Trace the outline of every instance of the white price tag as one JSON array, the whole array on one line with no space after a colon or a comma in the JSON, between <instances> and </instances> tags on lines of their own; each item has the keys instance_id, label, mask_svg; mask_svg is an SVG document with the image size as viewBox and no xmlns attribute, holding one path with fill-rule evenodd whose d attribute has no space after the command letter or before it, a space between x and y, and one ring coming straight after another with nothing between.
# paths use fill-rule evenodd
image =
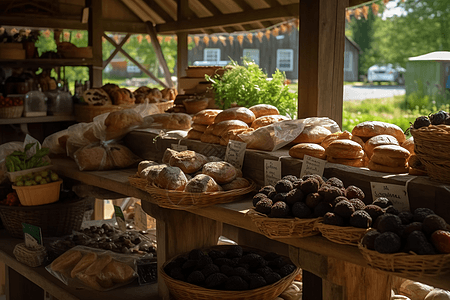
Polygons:
<instances>
[{"instance_id":1,"label":"white price tag","mask_svg":"<svg viewBox=\"0 0 450 300\"><path fill-rule=\"evenodd\" d=\"M237 168L241 169L242 168L247 144L243 142L232 140L230 140L227 146L226 152L225 155L225 161L228 162Z\"/></svg>"},{"instance_id":2,"label":"white price tag","mask_svg":"<svg viewBox=\"0 0 450 300\"><path fill-rule=\"evenodd\" d=\"M390 184L374 182L371 182L372 197L374 201L376 198L383 197L389 199L393 203L394 207L401 211L410 209L408 195L406 187L401 185Z\"/></svg>"},{"instance_id":3,"label":"white price tag","mask_svg":"<svg viewBox=\"0 0 450 300\"><path fill-rule=\"evenodd\" d=\"M188 149L188 147L186 145L176 144L171 144L172 149L180 152L183 151L189 150Z\"/></svg>"},{"instance_id":4,"label":"white price tag","mask_svg":"<svg viewBox=\"0 0 450 300\"><path fill-rule=\"evenodd\" d=\"M142 230L147 230L147 225L148 227L147 220L147 214L143 210L140 204L136 203L135 204L135 223L136 227Z\"/></svg>"},{"instance_id":5,"label":"white price tag","mask_svg":"<svg viewBox=\"0 0 450 300\"><path fill-rule=\"evenodd\" d=\"M316 174L321 176L322 178L324 170L326 162L327 161L307 155L304 155L300 177L301 178L305 175L311 175Z\"/></svg>"},{"instance_id":6,"label":"white price tag","mask_svg":"<svg viewBox=\"0 0 450 300\"><path fill-rule=\"evenodd\" d=\"M281 178L281 161L268 160L264 160L264 167L265 181L265 185L270 185L274 186L278 180L279 181Z\"/></svg>"}]
</instances>

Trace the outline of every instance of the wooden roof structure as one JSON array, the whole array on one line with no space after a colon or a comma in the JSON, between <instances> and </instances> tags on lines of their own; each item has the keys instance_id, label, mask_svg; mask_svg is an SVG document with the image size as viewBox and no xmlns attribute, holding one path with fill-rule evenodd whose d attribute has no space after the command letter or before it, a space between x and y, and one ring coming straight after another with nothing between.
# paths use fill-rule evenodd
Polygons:
<instances>
[{"instance_id":1,"label":"wooden roof structure","mask_svg":"<svg viewBox=\"0 0 450 300\"><path fill-rule=\"evenodd\" d=\"M145 33L154 36L158 34L177 34L178 54L177 75L184 76L187 65L187 35L200 33L211 34L264 29L293 18L298 18L300 30L299 43L299 118L314 116L328 116L341 124L342 116L345 12L346 8L361 5L368 0L33 0L0 0L0 25L76 29L89 31L89 43L93 48L94 62L91 68L90 76L94 86L101 85L102 76L102 39L106 32ZM82 21L83 12L88 12L89 16L87 23ZM159 44L154 45L157 52Z\"/></svg>"}]
</instances>

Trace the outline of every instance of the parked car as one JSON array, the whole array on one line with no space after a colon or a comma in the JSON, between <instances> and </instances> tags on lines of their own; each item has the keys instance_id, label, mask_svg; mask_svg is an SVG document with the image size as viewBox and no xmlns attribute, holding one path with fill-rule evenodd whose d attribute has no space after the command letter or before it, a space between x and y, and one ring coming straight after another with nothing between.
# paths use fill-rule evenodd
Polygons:
<instances>
[{"instance_id":1,"label":"parked car","mask_svg":"<svg viewBox=\"0 0 450 300\"><path fill-rule=\"evenodd\" d=\"M399 66L395 67L391 64L385 65L375 65L371 66L368 70L368 74L367 79L369 83L376 82L396 82L400 85L404 85L405 82L404 77L405 69Z\"/></svg>"}]
</instances>

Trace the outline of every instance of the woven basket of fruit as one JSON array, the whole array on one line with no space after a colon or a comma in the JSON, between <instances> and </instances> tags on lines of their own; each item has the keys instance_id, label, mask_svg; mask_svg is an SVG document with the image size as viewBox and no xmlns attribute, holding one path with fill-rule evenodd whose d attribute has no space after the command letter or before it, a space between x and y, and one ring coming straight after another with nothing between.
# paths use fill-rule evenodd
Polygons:
<instances>
[{"instance_id":1,"label":"woven basket of fruit","mask_svg":"<svg viewBox=\"0 0 450 300\"><path fill-rule=\"evenodd\" d=\"M410 130L411 133L414 138L414 152L425 166L428 174L432 180L449 184L450 182L450 125L446 125L450 120L449 114L443 111L439 111L438 113L430 115L429 117L423 116L416 119Z\"/></svg>"},{"instance_id":2,"label":"woven basket of fruit","mask_svg":"<svg viewBox=\"0 0 450 300\"><path fill-rule=\"evenodd\" d=\"M211 300L209 299L222 300L240 299L245 300L272 300L282 293L294 280L301 270L286 257L280 256L274 253L268 253L255 249L233 245L215 246L208 249L195 249L190 252L178 256L168 261L161 267L160 272L172 296L177 299Z\"/></svg>"},{"instance_id":3,"label":"woven basket of fruit","mask_svg":"<svg viewBox=\"0 0 450 300\"><path fill-rule=\"evenodd\" d=\"M37 206L21 206L16 194L14 204L7 204L5 200L0 202L0 215L3 225L12 237L19 238L23 238L22 222L35 225L41 227L43 236L59 236L68 235L75 231L80 229L82 222L88 199L86 198L79 198L75 196L70 192L63 191L60 195L60 201L55 203ZM7 197L14 198L12 195Z\"/></svg>"},{"instance_id":4,"label":"woven basket of fruit","mask_svg":"<svg viewBox=\"0 0 450 300\"><path fill-rule=\"evenodd\" d=\"M18 97L4 97L0 95L0 118L20 118L22 115L24 108L23 103L23 99Z\"/></svg>"}]
</instances>

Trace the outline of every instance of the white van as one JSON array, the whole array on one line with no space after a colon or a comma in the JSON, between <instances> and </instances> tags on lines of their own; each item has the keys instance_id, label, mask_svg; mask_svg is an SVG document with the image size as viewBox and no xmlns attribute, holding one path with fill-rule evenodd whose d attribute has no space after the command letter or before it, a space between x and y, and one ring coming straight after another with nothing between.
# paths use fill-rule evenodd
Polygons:
<instances>
[{"instance_id":1,"label":"white van","mask_svg":"<svg viewBox=\"0 0 450 300\"><path fill-rule=\"evenodd\" d=\"M386 65L375 65L371 66L368 70L368 74L367 79L369 83L378 82L396 82L400 85L404 85L405 81L404 80L404 74L406 70L401 67L395 67L395 69L391 63Z\"/></svg>"}]
</instances>

